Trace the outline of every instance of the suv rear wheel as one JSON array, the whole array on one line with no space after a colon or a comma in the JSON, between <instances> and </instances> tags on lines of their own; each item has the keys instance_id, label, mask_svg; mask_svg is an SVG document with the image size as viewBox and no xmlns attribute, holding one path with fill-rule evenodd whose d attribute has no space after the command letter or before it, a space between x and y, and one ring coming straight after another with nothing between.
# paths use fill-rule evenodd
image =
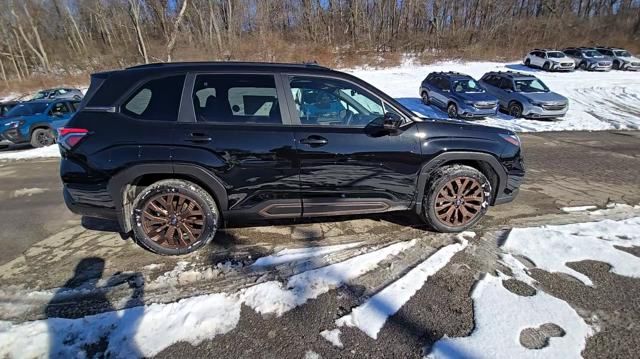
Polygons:
<instances>
[{"instance_id":1,"label":"suv rear wheel","mask_svg":"<svg viewBox=\"0 0 640 359\"><path fill-rule=\"evenodd\" d=\"M134 200L132 219L134 235L139 244L153 252L165 255L178 255L192 252L211 242L216 234L219 220L219 212L215 201L209 193L197 185L188 181L173 179L157 181L143 190Z\"/></svg>"},{"instance_id":2,"label":"suv rear wheel","mask_svg":"<svg viewBox=\"0 0 640 359\"><path fill-rule=\"evenodd\" d=\"M54 132L50 129L43 128L39 128L32 131L30 142L31 146L37 148L52 145L55 143L55 137Z\"/></svg>"},{"instance_id":3,"label":"suv rear wheel","mask_svg":"<svg viewBox=\"0 0 640 359\"><path fill-rule=\"evenodd\" d=\"M461 232L473 226L486 214L491 198L491 184L484 174L472 167L463 165L451 165L439 168L434 174L434 180L429 184L423 199L424 209L424 219L431 227L440 232Z\"/></svg>"}]
</instances>

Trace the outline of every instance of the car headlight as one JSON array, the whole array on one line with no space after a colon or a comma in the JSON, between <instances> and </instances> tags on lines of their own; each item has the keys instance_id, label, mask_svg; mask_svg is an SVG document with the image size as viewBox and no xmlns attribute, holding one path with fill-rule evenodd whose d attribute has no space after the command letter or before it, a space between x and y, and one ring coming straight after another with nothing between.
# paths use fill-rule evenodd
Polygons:
<instances>
[{"instance_id":1,"label":"car headlight","mask_svg":"<svg viewBox=\"0 0 640 359\"><path fill-rule=\"evenodd\" d=\"M527 99L529 103L535 106L542 106L543 103L539 102L536 101L531 99Z\"/></svg>"},{"instance_id":2,"label":"car headlight","mask_svg":"<svg viewBox=\"0 0 640 359\"><path fill-rule=\"evenodd\" d=\"M468 105L474 105L474 101L466 100L463 102Z\"/></svg>"},{"instance_id":3,"label":"car headlight","mask_svg":"<svg viewBox=\"0 0 640 359\"><path fill-rule=\"evenodd\" d=\"M24 124L25 123L24 120L20 120L18 121L12 121L5 123L5 129L12 129L17 128Z\"/></svg>"}]
</instances>

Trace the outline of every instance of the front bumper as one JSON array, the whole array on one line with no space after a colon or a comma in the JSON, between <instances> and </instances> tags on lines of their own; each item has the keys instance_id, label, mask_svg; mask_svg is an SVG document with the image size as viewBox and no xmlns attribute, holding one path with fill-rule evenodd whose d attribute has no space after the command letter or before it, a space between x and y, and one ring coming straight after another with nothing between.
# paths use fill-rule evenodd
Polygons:
<instances>
[{"instance_id":1,"label":"front bumper","mask_svg":"<svg viewBox=\"0 0 640 359\"><path fill-rule=\"evenodd\" d=\"M587 65L587 70L592 71L608 71L612 69L612 64L606 65L602 65L598 63L594 62Z\"/></svg>"},{"instance_id":2,"label":"front bumper","mask_svg":"<svg viewBox=\"0 0 640 359\"><path fill-rule=\"evenodd\" d=\"M1 145L4 141L5 142L9 144L14 144L26 142L28 141L21 133L18 128L13 128L0 133L0 143Z\"/></svg>"},{"instance_id":3,"label":"front bumper","mask_svg":"<svg viewBox=\"0 0 640 359\"><path fill-rule=\"evenodd\" d=\"M568 110L568 105L561 109L557 110L553 110L545 109L542 107L530 104L526 104L523 110L523 117L528 118L550 118L563 117Z\"/></svg>"},{"instance_id":4,"label":"front bumper","mask_svg":"<svg viewBox=\"0 0 640 359\"><path fill-rule=\"evenodd\" d=\"M632 71L640 71L640 65L635 65L631 63L623 63L621 66L623 70Z\"/></svg>"},{"instance_id":5,"label":"front bumper","mask_svg":"<svg viewBox=\"0 0 640 359\"><path fill-rule=\"evenodd\" d=\"M467 104L463 104L459 110L459 115L464 118L478 118L490 116L495 116L497 113L498 107L497 105L491 108L478 108L472 105Z\"/></svg>"},{"instance_id":6,"label":"front bumper","mask_svg":"<svg viewBox=\"0 0 640 359\"><path fill-rule=\"evenodd\" d=\"M575 63L571 64L565 63L561 63L555 64L557 63L551 63L550 68L550 70L555 71L574 71L575 69Z\"/></svg>"}]
</instances>

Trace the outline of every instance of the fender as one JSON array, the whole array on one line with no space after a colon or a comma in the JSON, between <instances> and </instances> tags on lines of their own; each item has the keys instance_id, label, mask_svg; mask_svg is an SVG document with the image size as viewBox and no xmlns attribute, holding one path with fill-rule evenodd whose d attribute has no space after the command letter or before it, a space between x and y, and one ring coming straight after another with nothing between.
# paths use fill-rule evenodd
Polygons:
<instances>
[{"instance_id":1,"label":"fender","mask_svg":"<svg viewBox=\"0 0 640 359\"><path fill-rule=\"evenodd\" d=\"M131 184L136 178L146 175L180 175L176 177L183 177L192 178L200 184L208 191L214 195L221 212L226 211L228 207L228 201L226 189L223 185L221 180L212 173L204 168L199 166L167 163L149 163L132 166L122 171L113 176L109 181L107 188L113 200L117 212L120 225L124 232L129 232L131 229L130 217L125 214L130 212L133 199L129 199L125 202L124 193L127 185Z\"/></svg>"},{"instance_id":2,"label":"fender","mask_svg":"<svg viewBox=\"0 0 640 359\"><path fill-rule=\"evenodd\" d=\"M29 135L31 135L35 129L39 128L43 128L52 129L51 124L50 122L44 122L40 121L42 122L37 122L30 125L29 126Z\"/></svg>"},{"instance_id":3,"label":"fender","mask_svg":"<svg viewBox=\"0 0 640 359\"><path fill-rule=\"evenodd\" d=\"M507 174L505 169L493 155L487 153L477 152L453 151L443 153L433 158L422 167L418 177L416 202L415 209L418 214L422 214L422 199L424 195L425 189L433 171L448 162L464 160L469 160L480 161L488 164L494 171L497 175L497 184L495 190L495 194L492 199L492 206L495 202L497 195L504 191L507 181Z\"/></svg>"}]
</instances>

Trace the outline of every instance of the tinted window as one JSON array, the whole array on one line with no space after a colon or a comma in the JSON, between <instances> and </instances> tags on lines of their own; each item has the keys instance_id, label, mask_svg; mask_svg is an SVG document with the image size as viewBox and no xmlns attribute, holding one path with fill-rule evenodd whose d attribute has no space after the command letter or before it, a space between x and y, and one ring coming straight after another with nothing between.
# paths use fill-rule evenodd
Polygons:
<instances>
[{"instance_id":1,"label":"tinted window","mask_svg":"<svg viewBox=\"0 0 640 359\"><path fill-rule=\"evenodd\" d=\"M548 92L549 90L543 82L537 79L523 79L519 80L515 80L516 91L519 92L531 93L538 92Z\"/></svg>"},{"instance_id":2,"label":"tinted window","mask_svg":"<svg viewBox=\"0 0 640 359\"><path fill-rule=\"evenodd\" d=\"M177 119L185 75L174 76L151 80L144 85L133 94L125 103L120 110L125 114L138 119L162 121L176 121Z\"/></svg>"},{"instance_id":3,"label":"tinted window","mask_svg":"<svg viewBox=\"0 0 640 359\"><path fill-rule=\"evenodd\" d=\"M484 92L484 88L483 90L476 81L472 79L465 79L463 80L459 80L454 82L454 86L453 87L455 92L462 93L480 93Z\"/></svg>"},{"instance_id":4,"label":"tinted window","mask_svg":"<svg viewBox=\"0 0 640 359\"><path fill-rule=\"evenodd\" d=\"M326 125L360 127L364 127L373 120L383 115L384 111L382 103L379 99L358 86L342 80L314 77L306 77L296 76L290 78L290 86L298 114L301 123L311 125Z\"/></svg>"},{"instance_id":5,"label":"tinted window","mask_svg":"<svg viewBox=\"0 0 640 359\"><path fill-rule=\"evenodd\" d=\"M566 56L561 52L557 51L552 51L554 52L549 52L547 53L549 58L562 58Z\"/></svg>"},{"instance_id":6,"label":"tinted window","mask_svg":"<svg viewBox=\"0 0 640 359\"><path fill-rule=\"evenodd\" d=\"M69 102L69 104L71 108L72 112L76 112L78 110L80 103L80 101L75 101L77 102Z\"/></svg>"},{"instance_id":7,"label":"tinted window","mask_svg":"<svg viewBox=\"0 0 640 359\"><path fill-rule=\"evenodd\" d=\"M449 84L449 80L445 78L440 78L438 86L441 90L449 90L450 86Z\"/></svg>"},{"instance_id":8,"label":"tinted window","mask_svg":"<svg viewBox=\"0 0 640 359\"><path fill-rule=\"evenodd\" d=\"M71 112L69 108L66 103L62 102L58 102L53 105L50 111L51 116L52 115L57 114L65 114Z\"/></svg>"},{"instance_id":9,"label":"tinted window","mask_svg":"<svg viewBox=\"0 0 640 359\"><path fill-rule=\"evenodd\" d=\"M18 116L26 116L30 115L43 113L47 109L48 105L47 103L24 103L17 105L9 111L6 115L7 117Z\"/></svg>"},{"instance_id":10,"label":"tinted window","mask_svg":"<svg viewBox=\"0 0 640 359\"><path fill-rule=\"evenodd\" d=\"M193 96L194 106L197 120L204 122L233 123L266 123L278 124L282 123L274 77L270 75L228 75L197 75Z\"/></svg>"},{"instance_id":11,"label":"tinted window","mask_svg":"<svg viewBox=\"0 0 640 359\"><path fill-rule=\"evenodd\" d=\"M499 85L501 89L513 89L512 82L513 81L504 78L500 80L500 85Z\"/></svg>"}]
</instances>

